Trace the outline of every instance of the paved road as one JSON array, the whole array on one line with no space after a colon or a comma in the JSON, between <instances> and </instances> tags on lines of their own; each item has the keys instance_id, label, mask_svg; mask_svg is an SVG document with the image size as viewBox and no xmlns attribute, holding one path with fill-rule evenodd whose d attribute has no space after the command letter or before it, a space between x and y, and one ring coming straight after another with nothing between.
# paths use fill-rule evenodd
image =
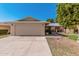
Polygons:
<instances>
[{"instance_id":1,"label":"paved road","mask_svg":"<svg viewBox=\"0 0 79 59\"><path fill-rule=\"evenodd\" d=\"M0 41L0 57L1 55L6 56L51 56L51 53L47 42L45 37L40 37L26 36L7 36L9 37L1 38Z\"/></svg>"}]
</instances>

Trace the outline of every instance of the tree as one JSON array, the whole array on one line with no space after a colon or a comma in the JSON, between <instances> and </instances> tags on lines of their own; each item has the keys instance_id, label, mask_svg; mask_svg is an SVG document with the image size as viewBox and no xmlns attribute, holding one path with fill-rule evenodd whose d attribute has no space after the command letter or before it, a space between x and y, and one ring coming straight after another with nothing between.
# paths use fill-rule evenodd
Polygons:
<instances>
[{"instance_id":1,"label":"tree","mask_svg":"<svg viewBox=\"0 0 79 59\"><path fill-rule=\"evenodd\" d=\"M57 7L57 20L55 20L67 29L73 29L77 27L78 24L79 26L79 4L75 4L71 3L73 4L66 3L62 4L64 3L60 4L58 4Z\"/></svg>"},{"instance_id":2,"label":"tree","mask_svg":"<svg viewBox=\"0 0 79 59\"><path fill-rule=\"evenodd\" d=\"M47 22L54 23L56 21L54 20L55 19L49 18L48 17Z\"/></svg>"}]
</instances>

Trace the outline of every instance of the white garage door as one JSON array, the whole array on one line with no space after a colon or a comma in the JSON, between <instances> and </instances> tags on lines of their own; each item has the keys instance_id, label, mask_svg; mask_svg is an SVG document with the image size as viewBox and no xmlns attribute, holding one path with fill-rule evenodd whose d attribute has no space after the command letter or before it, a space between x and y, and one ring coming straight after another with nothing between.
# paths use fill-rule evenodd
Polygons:
<instances>
[{"instance_id":1,"label":"white garage door","mask_svg":"<svg viewBox=\"0 0 79 59\"><path fill-rule=\"evenodd\" d=\"M40 23L19 23L21 24L16 24L15 27L15 35L45 35L45 28L44 24Z\"/></svg>"}]
</instances>

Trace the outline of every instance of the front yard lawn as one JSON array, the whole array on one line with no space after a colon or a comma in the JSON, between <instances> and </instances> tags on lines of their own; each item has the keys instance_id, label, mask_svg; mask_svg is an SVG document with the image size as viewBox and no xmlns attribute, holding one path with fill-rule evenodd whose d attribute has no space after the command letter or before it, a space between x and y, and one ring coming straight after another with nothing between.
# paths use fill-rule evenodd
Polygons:
<instances>
[{"instance_id":1,"label":"front yard lawn","mask_svg":"<svg viewBox=\"0 0 79 59\"><path fill-rule=\"evenodd\" d=\"M56 38L47 38L48 44L52 53L52 55L57 56L79 56L79 44L77 43L76 42L76 41L71 40L67 38L62 37L62 38L57 40Z\"/></svg>"},{"instance_id":2,"label":"front yard lawn","mask_svg":"<svg viewBox=\"0 0 79 59\"><path fill-rule=\"evenodd\" d=\"M79 40L78 39L78 35L76 34L71 34L67 36L70 38L68 39L71 39L75 41Z\"/></svg>"}]
</instances>

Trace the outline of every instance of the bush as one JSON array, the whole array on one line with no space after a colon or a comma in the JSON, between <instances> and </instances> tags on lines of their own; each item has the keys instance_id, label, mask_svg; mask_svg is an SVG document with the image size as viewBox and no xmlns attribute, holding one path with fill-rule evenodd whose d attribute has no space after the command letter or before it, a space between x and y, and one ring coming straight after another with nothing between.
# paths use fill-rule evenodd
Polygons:
<instances>
[{"instance_id":1,"label":"bush","mask_svg":"<svg viewBox=\"0 0 79 59\"><path fill-rule=\"evenodd\" d=\"M76 34L73 34L68 36L70 40L71 39L75 41L77 41L78 37Z\"/></svg>"}]
</instances>

